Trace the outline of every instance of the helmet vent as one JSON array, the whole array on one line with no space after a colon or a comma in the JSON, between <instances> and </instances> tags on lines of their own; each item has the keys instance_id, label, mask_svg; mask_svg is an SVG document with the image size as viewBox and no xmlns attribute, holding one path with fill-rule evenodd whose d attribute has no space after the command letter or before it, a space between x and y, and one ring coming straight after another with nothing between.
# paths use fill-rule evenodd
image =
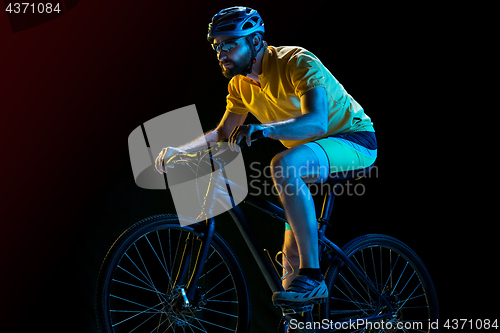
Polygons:
<instances>
[{"instance_id":1,"label":"helmet vent","mask_svg":"<svg viewBox=\"0 0 500 333\"><path fill-rule=\"evenodd\" d=\"M236 27L236 25L234 24L227 24L229 25L219 26L217 29L217 31L233 31Z\"/></svg>"},{"instance_id":2,"label":"helmet vent","mask_svg":"<svg viewBox=\"0 0 500 333\"><path fill-rule=\"evenodd\" d=\"M252 28L252 27L255 25L250 22L247 22L243 25L242 29L244 30Z\"/></svg>"}]
</instances>

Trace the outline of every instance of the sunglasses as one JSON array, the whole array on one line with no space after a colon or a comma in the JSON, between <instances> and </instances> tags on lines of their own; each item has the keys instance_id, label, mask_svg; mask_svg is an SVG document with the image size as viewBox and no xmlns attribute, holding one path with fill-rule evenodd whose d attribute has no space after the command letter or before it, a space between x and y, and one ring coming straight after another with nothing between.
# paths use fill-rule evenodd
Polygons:
<instances>
[{"instance_id":1,"label":"sunglasses","mask_svg":"<svg viewBox=\"0 0 500 333\"><path fill-rule=\"evenodd\" d=\"M218 44L212 44L212 48L218 53L220 53L222 49L222 51L228 52L235 48L237 44L236 41L244 37L240 37L238 38L229 40L222 42Z\"/></svg>"}]
</instances>

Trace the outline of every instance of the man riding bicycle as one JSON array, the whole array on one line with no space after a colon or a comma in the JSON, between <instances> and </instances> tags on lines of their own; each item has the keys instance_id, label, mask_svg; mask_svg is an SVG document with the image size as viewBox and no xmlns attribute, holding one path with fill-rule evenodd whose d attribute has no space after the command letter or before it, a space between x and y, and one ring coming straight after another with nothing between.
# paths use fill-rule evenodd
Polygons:
<instances>
[{"instance_id":1,"label":"man riding bicycle","mask_svg":"<svg viewBox=\"0 0 500 333\"><path fill-rule=\"evenodd\" d=\"M156 168L161 174L166 172L164 162L178 152L205 146L207 142L229 139L229 145L232 150L238 150L238 144L244 140L251 146L250 137L253 132L265 129L269 138L279 140L288 149L279 153L272 159L271 168L274 183L285 211L289 223L285 229L283 250L294 269L283 281L284 292L278 292L273 295L274 305L289 306L321 302L329 295L319 267L317 229L315 207L307 183L324 182L333 173L367 168L374 163L377 153L377 144L372 123L364 111L314 54L302 48L285 46L279 47L270 46L263 40L265 31L263 20L255 10L245 7L231 7L217 13L210 24L207 38L216 52L223 75L229 79L226 111L217 128L185 146L164 148L156 159ZM243 125L248 113L252 113L261 123Z\"/></svg>"}]
</instances>

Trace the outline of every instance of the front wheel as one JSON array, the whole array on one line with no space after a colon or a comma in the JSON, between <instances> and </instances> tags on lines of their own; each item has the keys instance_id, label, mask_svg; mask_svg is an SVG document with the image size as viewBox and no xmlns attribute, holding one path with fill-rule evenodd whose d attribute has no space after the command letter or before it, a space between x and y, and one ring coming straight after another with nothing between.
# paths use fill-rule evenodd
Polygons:
<instances>
[{"instance_id":1,"label":"front wheel","mask_svg":"<svg viewBox=\"0 0 500 333\"><path fill-rule=\"evenodd\" d=\"M97 318L100 330L107 333L144 332L247 332L250 315L250 309L248 289L241 267L229 246L218 234L214 233L206 261L195 291L194 299L189 302L186 296L186 286L195 266L202 241L200 240L205 228L205 224L183 221L182 226L177 215L159 215L140 221L125 231L111 247L102 265L98 280L96 302Z\"/></svg>"},{"instance_id":2,"label":"front wheel","mask_svg":"<svg viewBox=\"0 0 500 333\"><path fill-rule=\"evenodd\" d=\"M373 321L369 321L372 316L382 316L388 311L385 307L363 281L346 265L333 262L327 270L325 279L329 292L328 301L320 306L320 316L330 322L357 321L361 326L351 330L348 325L338 327L347 327L346 332L384 332L393 331L416 332L437 332L433 324L437 323L439 316L438 302L434 285L426 268L420 259L409 247L399 240L385 235L373 234L356 238L344 246L342 250L375 287L391 304L395 311L391 316Z\"/></svg>"}]
</instances>

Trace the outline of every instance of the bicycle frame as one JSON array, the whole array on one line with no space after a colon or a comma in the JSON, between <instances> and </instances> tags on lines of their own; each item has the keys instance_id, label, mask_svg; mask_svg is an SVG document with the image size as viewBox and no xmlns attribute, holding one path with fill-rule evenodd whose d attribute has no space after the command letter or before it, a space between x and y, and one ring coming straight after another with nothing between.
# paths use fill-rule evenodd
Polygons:
<instances>
[{"instance_id":1,"label":"bicycle frame","mask_svg":"<svg viewBox=\"0 0 500 333\"><path fill-rule=\"evenodd\" d=\"M219 203L225 207L235 222L243 237L268 285L273 293L284 290L282 286L281 280L277 273L271 260L255 235L240 207L234 204L229 184L226 181L230 204L223 200L218 199ZM341 267L346 264L358 278L367 285L370 290L378 297L378 306L375 313L379 310L382 302L390 310L386 313L365 318L362 320L370 321L379 320L383 318L392 317L394 309L390 303L373 285L368 279L339 247L325 237L325 233L332 210L335 195L335 191L331 191L326 194L320 218L318 219L319 225L318 229L319 253L322 254L325 246L340 260L337 267ZM201 235L202 243L197 260L195 269L186 287L186 301L190 302L194 299L196 286L204 265L215 228L214 218L212 217L206 220L207 229L205 234ZM249 193L243 202L249 204L254 207L283 222L287 222L283 209L256 195ZM342 324L343 322L330 323L330 327L326 329L321 328L315 332L330 332L334 331L335 324ZM187 269L183 268L177 280L182 281L187 273ZM225 179L228 180L223 166L219 165ZM290 314L286 316L289 321L292 318ZM210 152L210 161L214 160ZM215 170L212 163L212 171Z\"/></svg>"},{"instance_id":2,"label":"bicycle frame","mask_svg":"<svg viewBox=\"0 0 500 333\"><path fill-rule=\"evenodd\" d=\"M276 273L274 266L251 227L239 206L226 207L241 233L269 287L273 293L284 290L282 286L280 277ZM391 317L394 312L394 308L386 298L382 295L339 247L324 236L329 216L331 212L331 205L333 205L333 198L325 197L325 204L323 208L322 216L319 220L319 239L320 247L326 247L339 259L338 268L347 265L361 281L363 281L378 298L378 309L374 312L378 312L382 302L389 310L387 313L362 319L368 321L375 321L384 318ZM207 219L207 227L206 234L202 235L203 244L198 257L195 270L187 286L187 290L186 294L189 301L193 301L197 281L201 273L215 227L214 218ZM261 210L282 223L286 221L283 209L256 195L249 194L243 202ZM334 325L342 324L343 322L330 323L330 328L321 328L316 330L316 332L332 332ZM221 200L220 203L227 206L227 202ZM335 195L332 193L327 195Z\"/></svg>"}]
</instances>

